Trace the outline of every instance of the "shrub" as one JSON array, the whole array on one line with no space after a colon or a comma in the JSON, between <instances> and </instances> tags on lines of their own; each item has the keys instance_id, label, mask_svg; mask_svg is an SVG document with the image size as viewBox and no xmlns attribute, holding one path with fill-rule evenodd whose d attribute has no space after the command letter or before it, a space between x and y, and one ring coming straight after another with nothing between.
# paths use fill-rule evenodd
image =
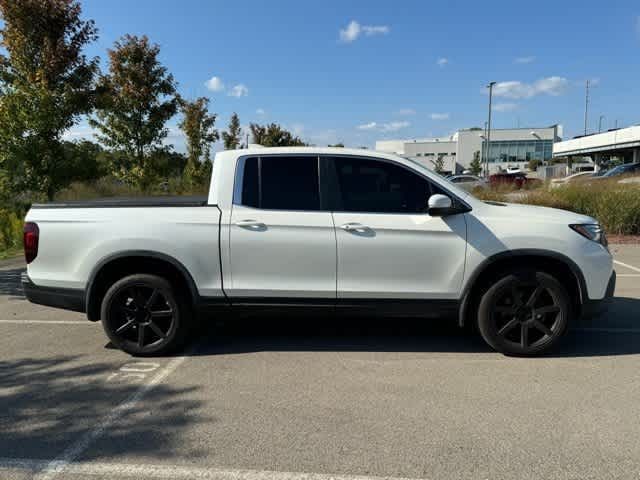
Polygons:
<instances>
[{"instance_id":1,"label":"shrub","mask_svg":"<svg viewBox=\"0 0 640 480\"><path fill-rule=\"evenodd\" d=\"M0 252L19 248L22 244L23 221L20 215L13 211L6 208L0 208Z\"/></svg>"},{"instance_id":2,"label":"shrub","mask_svg":"<svg viewBox=\"0 0 640 480\"><path fill-rule=\"evenodd\" d=\"M510 195L506 192L490 189L474 192L478 198L485 200L502 201L535 205L563 209L590 216L595 218L603 225L607 232L613 234L636 235L640 234L640 184L620 184L617 179L611 179L579 184L571 184L549 190L542 188L526 191L518 196Z\"/></svg>"}]
</instances>

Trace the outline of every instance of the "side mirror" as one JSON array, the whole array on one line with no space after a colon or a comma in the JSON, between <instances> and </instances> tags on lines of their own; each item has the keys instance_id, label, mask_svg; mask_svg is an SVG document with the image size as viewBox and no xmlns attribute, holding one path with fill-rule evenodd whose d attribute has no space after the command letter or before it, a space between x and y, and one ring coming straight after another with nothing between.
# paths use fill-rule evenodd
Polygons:
<instances>
[{"instance_id":1,"label":"side mirror","mask_svg":"<svg viewBox=\"0 0 640 480\"><path fill-rule=\"evenodd\" d=\"M434 216L444 216L452 213L452 200L447 196L440 194L435 194L429 197L428 204L428 211L429 215Z\"/></svg>"}]
</instances>

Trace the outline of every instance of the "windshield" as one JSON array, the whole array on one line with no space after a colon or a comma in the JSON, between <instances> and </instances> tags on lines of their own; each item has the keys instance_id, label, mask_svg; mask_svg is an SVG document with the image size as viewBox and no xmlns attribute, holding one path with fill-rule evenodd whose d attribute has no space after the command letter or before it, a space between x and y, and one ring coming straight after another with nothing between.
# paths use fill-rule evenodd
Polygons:
<instances>
[{"instance_id":1,"label":"windshield","mask_svg":"<svg viewBox=\"0 0 640 480\"><path fill-rule=\"evenodd\" d=\"M620 165L609 170L602 174L603 177L608 177L620 174L630 169L630 166Z\"/></svg>"}]
</instances>

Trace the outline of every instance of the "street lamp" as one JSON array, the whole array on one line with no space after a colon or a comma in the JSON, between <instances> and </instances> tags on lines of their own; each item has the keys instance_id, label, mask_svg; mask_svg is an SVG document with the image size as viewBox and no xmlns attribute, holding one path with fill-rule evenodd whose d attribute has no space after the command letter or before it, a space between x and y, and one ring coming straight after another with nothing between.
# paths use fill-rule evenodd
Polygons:
<instances>
[{"instance_id":1,"label":"street lamp","mask_svg":"<svg viewBox=\"0 0 640 480\"><path fill-rule=\"evenodd\" d=\"M485 160L485 177L489 177L489 164L490 146L491 124L492 96L492 92L493 88L496 83L494 80L487 85L489 89L489 101L488 114L487 131L487 135L486 144L487 142L486 152L487 152Z\"/></svg>"},{"instance_id":2,"label":"street lamp","mask_svg":"<svg viewBox=\"0 0 640 480\"><path fill-rule=\"evenodd\" d=\"M604 115L600 115L599 118L599 124L598 133L601 133L602 125L602 121L605 117Z\"/></svg>"}]
</instances>

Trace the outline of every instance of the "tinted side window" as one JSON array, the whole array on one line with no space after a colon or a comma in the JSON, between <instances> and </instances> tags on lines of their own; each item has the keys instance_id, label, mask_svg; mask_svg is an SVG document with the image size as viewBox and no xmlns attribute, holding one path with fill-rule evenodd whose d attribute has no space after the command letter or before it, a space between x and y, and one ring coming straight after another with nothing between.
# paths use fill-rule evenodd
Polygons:
<instances>
[{"instance_id":1,"label":"tinted side window","mask_svg":"<svg viewBox=\"0 0 640 480\"><path fill-rule=\"evenodd\" d=\"M259 159L256 157L245 159L242 192L242 205L259 208L259 184L258 167Z\"/></svg>"},{"instance_id":2,"label":"tinted side window","mask_svg":"<svg viewBox=\"0 0 640 480\"><path fill-rule=\"evenodd\" d=\"M431 192L430 184L425 179L403 167L386 162L370 159L339 157L333 157L338 188L342 201L337 210L356 212L389 213L425 213L427 209L428 198Z\"/></svg>"},{"instance_id":3,"label":"tinted side window","mask_svg":"<svg viewBox=\"0 0 640 480\"><path fill-rule=\"evenodd\" d=\"M317 157L307 157L273 156L271 157L249 158L245 160L242 195L242 204L256 208L279 210L320 210L319 182Z\"/></svg>"}]
</instances>

